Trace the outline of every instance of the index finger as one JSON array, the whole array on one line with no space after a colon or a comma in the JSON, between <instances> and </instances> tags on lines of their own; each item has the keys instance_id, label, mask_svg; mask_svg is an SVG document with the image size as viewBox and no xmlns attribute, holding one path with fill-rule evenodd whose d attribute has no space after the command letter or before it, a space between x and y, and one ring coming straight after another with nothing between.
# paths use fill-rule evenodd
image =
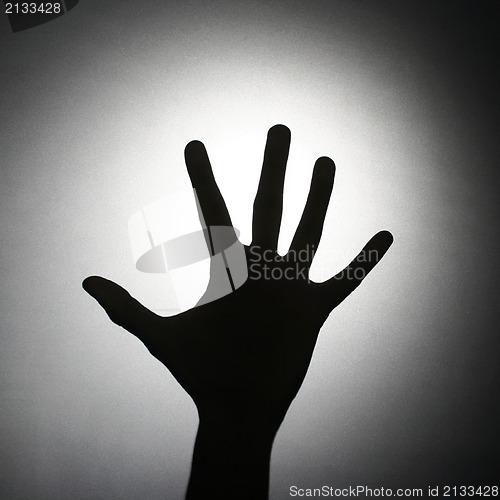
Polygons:
<instances>
[{"instance_id":1,"label":"index finger","mask_svg":"<svg viewBox=\"0 0 500 500\"><path fill-rule=\"evenodd\" d=\"M216 183L205 146L200 141L196 141L189 142L185 149L185 161L190 179L199 203L199 208L202 213L201 219L207 227L214 226L228 226L232 227L231 219L224 200Z\"/></svg>"}]
</instances>

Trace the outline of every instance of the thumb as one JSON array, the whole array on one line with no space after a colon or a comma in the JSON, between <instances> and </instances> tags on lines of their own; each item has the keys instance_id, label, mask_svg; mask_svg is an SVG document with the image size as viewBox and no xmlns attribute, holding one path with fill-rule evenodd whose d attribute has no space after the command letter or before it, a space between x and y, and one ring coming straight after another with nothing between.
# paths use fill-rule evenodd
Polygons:
<instances>
[{"instance_id":1,"label":"thumb","mask_svg":"<svg viewBox=\"0 0 500 500\"><path fill-rule=\"evenodd\" d=\"M87 278L83 281L82 286L103 308L114 323L124 328L144 342L152 333L153 326L160 318L134 298L123 288L114 282L98 276L92 276Z\"/></svg>"}]
</instances>

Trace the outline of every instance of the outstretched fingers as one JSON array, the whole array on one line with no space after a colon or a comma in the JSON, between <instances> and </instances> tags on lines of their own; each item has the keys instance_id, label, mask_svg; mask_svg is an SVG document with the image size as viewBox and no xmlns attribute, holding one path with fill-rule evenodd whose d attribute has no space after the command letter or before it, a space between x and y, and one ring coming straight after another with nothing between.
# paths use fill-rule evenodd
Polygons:
<instances>
[{"instance_id":1,"label":"outstretched fingers","mask_svg":"<svg viewBox=\"0 0 500 500\"><path fill-rule=\"evenodd\" d=\"M330 198L333 187L335 172L335 164L329 157L321 157L316 162L313 173L310 189L305 207L298 227L289 250L295 252L307 249L307 255L313 255L319 243Z\"/></svg>"},{"instance_id":2,"label":"outstretched fingers","mask_svg":"<svg viewBox=\"0 0 500 500\"><path fill-rule=\"evenodd\" d=\"M354 260L342 271L327 281L318 285L320 288L322 297L326 304L327 308L332 309L339 304L360 285L363 280L382 258L393 242L393 235L388 231L381 231L371 238Z\"/></svg>"},{"instance_id":3,"label":"outstretched fingers","mask_svg":"<svg viewBox=\"0 0 500 500\"><path fill-rule=\"evenodd\" d=\"M282 215L284 179L290 144L290 130L283 125L275 125L269 130L265 150L262 170L258 189L254 203L252 231L253 239L251 244L276 251L277 247Z\"/></svg>"},{"instance_id":4,"label":"outstretched fingers","mask_svg":"<svg viewBox=\"0 0 500 500\"><path fill-rule=\"evenodd\" d=\"M92 276L85 279L82 284L83 288L101 305L113 322L129 331L147 345L153 340L155 327L162 318L157 315L142 305L125 290L114 282L98 276Z\"/></svg>"},{"instance_id":5,"label":"outstretched fingers","mask_svg":"<svg viewBox=\"0 0 500 500\"><path fill-rule=\"evenodd\" d=\"M207 227L214 226L233 226L224 200L216 183L205 146L199 141L192 141L185 147L185 160L188 172L199 203L200 219L202 223Z\"/></svg>"}]
</instances>

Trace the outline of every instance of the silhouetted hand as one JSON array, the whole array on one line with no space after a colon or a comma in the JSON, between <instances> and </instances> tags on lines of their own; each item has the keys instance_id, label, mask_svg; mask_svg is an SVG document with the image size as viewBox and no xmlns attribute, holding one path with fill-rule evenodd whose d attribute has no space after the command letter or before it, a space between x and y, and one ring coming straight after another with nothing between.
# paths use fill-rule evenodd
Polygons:
<instances>
[{"instance_id":1,"label":"silhouetted hand","mask_svg":"<svg viewBox=\"0 0 500 500\"><path fill-rule=\"evenodd\" d=\"M306 374L320 328L332 310L350 294L377 263L392 243L392 235L385 230L376 234L343 272L323 283L310 282L308 275L313 253L319 242L334 180L335 166L331 159L324 157L317 160L306 205L287 257L280 257L276 252L282 212L283 187L291 134L285 126L277 125L269 130L260 182L254 205L252 243L246 249L250 278L231 294L173 317L160 317L143 306L118 285L101 277L89 277L83 282L84 289L99 302L113 321L138 337L155 357L167 367L195 402L200 419L187 498L267 498L270 453L274 437ZM206 151L202 143L194 141L187 145L185 152L186 165L207 226L232 226L229 214L214 179Z\"/></svg>"}]
</instances>

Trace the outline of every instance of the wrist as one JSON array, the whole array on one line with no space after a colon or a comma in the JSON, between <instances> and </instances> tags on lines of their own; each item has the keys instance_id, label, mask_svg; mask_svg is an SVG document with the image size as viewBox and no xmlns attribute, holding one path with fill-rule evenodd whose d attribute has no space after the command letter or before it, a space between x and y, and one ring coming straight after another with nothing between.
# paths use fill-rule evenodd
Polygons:
<instances>
[{"instance_id":1,"label":"wrist","mask_svg":"<svg viewBox=\"0 0 500 500\"><path fill-rule=\"evenodd\" d=\"M268 498L270 460L273 441L277 430L253 415L211 411L207 413L200 412L200 421L194 451L191 474L187 497L188 500L201 499L212 497L220 499L242 499L263 500Z\"/></svg>"}]
</instances>

